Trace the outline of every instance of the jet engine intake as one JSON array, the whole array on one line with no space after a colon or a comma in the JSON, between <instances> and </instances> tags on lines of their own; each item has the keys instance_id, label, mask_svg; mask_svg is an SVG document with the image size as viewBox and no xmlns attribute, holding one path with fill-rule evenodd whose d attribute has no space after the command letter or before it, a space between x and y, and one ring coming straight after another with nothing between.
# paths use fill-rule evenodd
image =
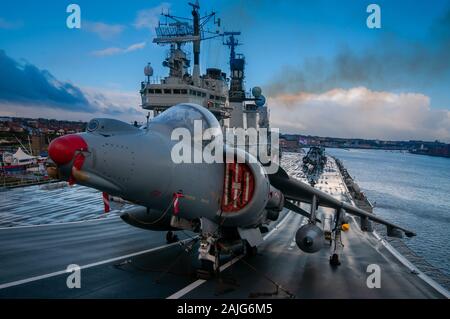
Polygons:
<instances>
[{"instance_id":1,"label":"jet engine intake","mask_svg":"<svg viewBox=\"0 0 450 319\"><path fill-rule=\"evenodd\" d=\"M224 156L228 159L235 159L232 161L228 160L224 167L224 173L223 190L219 215L221 220L220 223L227 226L251 227L260 224L266 219L267 211L266 207L270 204L272 210L274 210L280 207L280 201L283 201L282 194L275 189L271 187L267 176L263 168L254 157L238 148L233 149L227 147Z\"/></svg>"}]
</instances>

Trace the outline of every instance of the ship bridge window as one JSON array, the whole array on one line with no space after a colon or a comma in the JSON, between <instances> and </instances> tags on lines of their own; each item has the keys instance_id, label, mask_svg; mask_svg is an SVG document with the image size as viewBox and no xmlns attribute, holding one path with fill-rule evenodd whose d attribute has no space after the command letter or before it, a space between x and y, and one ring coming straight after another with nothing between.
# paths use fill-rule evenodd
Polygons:
<instances>
[{"instance_id":1,"label":"ship bridge window","mask_svg":"<svg viewBox=\"0 0 450 319\"><path fill-rule=\"evenodd\" d=\"M201 95L203 96L201 97L206 97L206 93L204 92L203 91Z\"/></svg>"},{"instance_id":2,"label":"ship bridge window","mask_svg":"<svg viewBox=\"0 0 450 319\"><path fill-rule=\"evenodd\" d=\"M181 94L187 94L187 90L185 89L181 89Z\"/></svg>"},{"instance_id":3,"label":"ship bridge window","mask_svg":"<svg viewBox=\"0 0 450 319\"><path fill-rule=\"evenodd\" d=\"M180 94L180 89L173 89L173 94Z\"/></svg>"},{"instance_id":4,"label":"ship bridge window","mask_svg":"<svg viewBox=\"0 0 450 319\"><path fill-rule=\"evenodd\" d=\"M201 96L203 94L199 91L197 91L196 94L197 96Z\"/></svg>"},{"instance_id":5,"label":"ship bridge window","mask_svg":"<svg viewBox=\"0 0 450 319\"><path fill-rule=\"evenodd\" d=\"M164 89L164 94L171 94L172 92L172 90L170 89Z\"/></svg>"},{"instance_id":6,"label":"ship bridge window","mask_svg":"<svg viewBox=\"0 0 450 319\"><path fill-rule=\"evenodd\" d=\"M162 94L162 90L160 89L155 89L155 94Z\"/></svg>"},{"instance_id":7,"label":"ship bridge window","mask_svg":"<svg viewBox=\"0 0 450 319\"><path fill-rule=\"evenodd\" d=\"M210 99L214 99L214 95L210 95Z\"/></svg>"},{"instance_id":8,"label":"ship bridge window","mask_svg":"<svg viewBox=\"0 0 450 319\"><path fill-rule=\"evenodd\" d=\"M150 94L154 94L154 89L148 89L148 93Z\"/></svg>"},{"instance_id":9,"label":"ship bridge window","mask_svg":"<svg viewBox=\"0 0 450 319\"><path fill-rule=\"evenodd\" d=\"M189 94L195 96L196 95L196 91L192 90L189 90Z\"/></svg>"}]
</instances>

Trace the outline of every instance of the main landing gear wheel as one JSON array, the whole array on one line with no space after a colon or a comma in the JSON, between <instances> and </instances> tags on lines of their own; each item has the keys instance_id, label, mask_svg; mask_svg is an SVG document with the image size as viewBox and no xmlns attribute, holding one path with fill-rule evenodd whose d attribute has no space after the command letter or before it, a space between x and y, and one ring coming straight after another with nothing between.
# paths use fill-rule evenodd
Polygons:
<instances>
[{"instance_id":1,"label":"main landing gear wheel","mask_svg":"<svg viewBox=\"0 0 450 319\"><path fill-rule=\"evenodd\" d=\"M335 267L341 265L341 263L340 263L338 254L334 253L331 257L330 255L330 265Z\"/></svg>"},{"instance_id":2,"label":"main landing gear wheel","mask_svg":"<svg viewBox=\"0 0 450 319\"><path fill-rule=\"evenodd\" d=\"M199 260L201 261L200 269L197 270L197 276L199 279L203 279L208 280L219 273L220 269L220 259L219 254L215 255L215 261L204 259Z\"/></svg>"},{"instance_id":3,"label":"main landing gear wheel","mask_svg":"<svg viewBox=\"0 0 450 319\"><path fill-rule=\"evenodd\" d=\"M207 272L211 274L215 272L215 263L209 260L201 260L201 268L202 270Z\"/></svg>"},{"instance_id":4,"label":"main landing gear wheel","mask_svg":"<svg viewBox=\"0 0 450 319\"><path fill-rule=\"evenodd\" d=\"M247 242L246 241L245 248L245 252L246 256L252 257L250 256L256 256L258 251L257 247L256 246L252 246Z\"/></svg>"},{"instance_id":5,"label":"main landing gear wheel","mask_svg":"<svg viewBox=\"0 0 450 319\"><path fill-rule=\"evenodd\" d=\"M166 235L166 241L168 244L176 242L179 240L178 236L171 231L168 231Z\"/></svg>"}]
</instances>

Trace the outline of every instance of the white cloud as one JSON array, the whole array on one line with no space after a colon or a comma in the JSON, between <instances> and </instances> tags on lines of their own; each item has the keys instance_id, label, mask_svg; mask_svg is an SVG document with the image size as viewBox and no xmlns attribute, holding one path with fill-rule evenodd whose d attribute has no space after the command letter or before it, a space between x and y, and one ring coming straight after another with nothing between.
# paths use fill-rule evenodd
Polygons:
<instances>
[{"instance_id":1,"label":"white cloud","mask_svg":"<svg viewBox=\"0 0 450 319\"><path fill-rule=\"evenodd\" d=\"M104 111L104 113L114 113L127 112L133 108L140 111L139 105L141 104L139 92L122 91L109 89L99 88L84 87L82 90L88 101L93 105Z\"/></svg>"},{"instance_id":2,"label":"white cloud","mask_svg":"<svg viewBox=\"0 0 450 319\"><path fill-rule=\"evenodd\" d=\"M102 39L104 40L108 40L113 38L121 34L125 28L125 26L117 24L108 24L101 22L97 22L83 21L82 25L82 29L93 33L97 35Z\"/></svg>"},{"instance_id":3,"label":"white cloud","mask_svg":"<svg viewBox=\"0 0 450 319\"><path fill-rule=\"evenodd\" d=\"M430 109L430 97L417 93L393 93L381 91L372 91L364 87L358 87L350 89L335 89L319 94L308 93L288 94L282 94L269 99L272 126L278 127L285 132L338 137L352 137L407 140L412 139L440 140L450 142L450 111L446 109Z\"/></svg>"},{"instance_id":4,"label":"white cloud","mask_svg":"<svg viewBox=\"0 0 450 319\"><path fill-rule=\"evenodd\" d=\"M139 50L145 48L146 44L146 42L141 42L133 44L126 48L124 52L125 52L125 53L134 51Z\"/></svg>"},{"instance_id":5,"label":"white cloud","mask_svg":"<svg viewBox=\"0 0 450 319\"><path fill-rule=\"evenodd\" d=\"M146 42L140 42L131 45L125 48L113 47L95 51L92 52L93 55L98 56L109 56L114 55L123 54L143 49L146 45Z\"/></svg>"},{"instance_id":6,"label":"white cloud","mask_svg":"<svg viewBox=\"0 0 450 319\"><path fill-rule=\"evenodd\" d=\"M149 9L140 10L137 14L137 16L133 24L135 28L140 29L150 29L153 33L153 30L158 24L160 16L164 9L166 11L172 6L168 3L164 2L157 6Z\"/></svg>"},{"instance_id":7,"label":"white cloud","mask_svg":"<svg viewBox=\"0 0 450 319\"><path fill-rule=\"evenodd\" d=\"M123 53L123 49L116 47L111 47L105 49L94 51L91 53L96 56L108 56L115 55Z\"/></svg>"}]
</instances>

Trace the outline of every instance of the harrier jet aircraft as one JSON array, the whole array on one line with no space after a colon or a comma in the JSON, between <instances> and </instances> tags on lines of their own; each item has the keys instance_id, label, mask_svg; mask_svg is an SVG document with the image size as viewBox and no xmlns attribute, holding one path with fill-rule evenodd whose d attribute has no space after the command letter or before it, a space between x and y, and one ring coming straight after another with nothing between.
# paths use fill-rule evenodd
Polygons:
<instances>
[{"instance_id":1,"label":"harrier jet aircraft","mask_svg":"<svg viewBox=\"0 0 450 319\"><path fill-rule=\"evenodd\" d=\"M96 189L134 204L133 208L121 213L121 217L126 223L145 229L163 231L188 230L199 233L199 260L211 270L217 270L220 263L220 254L226 254L229 249L239 243L244 251L251 254L262 241L262 233L270 222L277 220L283 207L307 217L310 221L297 230L296 241L300 249L308 253L318 252L324 244L324 231L316 224L320 222L316 215L317 207L322 206L334 209L332 233L338 235L349 214L359 217L362 230L371 231L371 221L385 225L389 236L415 236L413 232L400 227L333 197L291 177L280 167L275 174L267 174L265 167L244 150L227 146L223 146L223 157L231 157L234 161L219 163L174 163L172 156L173 147L180 141L172 139L172 131L177 128L187 129L194 140L194 121L201 120L203 124L202 129L213 131L216 138L222 138L221 126L213 114L203 107L193 104L179 104L166 110L141 128L114 119L98 118L90 121L84 133L67 135L53 140L49 147L49 155L55 165L47 168L50 176ZM311 208L307 211L299 207L298 203L308 203Z\"/></svg>"},{"instance_id":2,"label":"harrier jet aircraft","mask_svg":"<svg viewBox=\"0 0 450 319\"><path fill-rule=\"evenodd\" d=\"M319 178L322 173L327 161L327 158L325 154L325 149L322 147L313 146L309 150L307 154L303 158L303 164L302 169L306 176L311 186L314 186L317 182Z\"/></svg>"}]
</instances>

